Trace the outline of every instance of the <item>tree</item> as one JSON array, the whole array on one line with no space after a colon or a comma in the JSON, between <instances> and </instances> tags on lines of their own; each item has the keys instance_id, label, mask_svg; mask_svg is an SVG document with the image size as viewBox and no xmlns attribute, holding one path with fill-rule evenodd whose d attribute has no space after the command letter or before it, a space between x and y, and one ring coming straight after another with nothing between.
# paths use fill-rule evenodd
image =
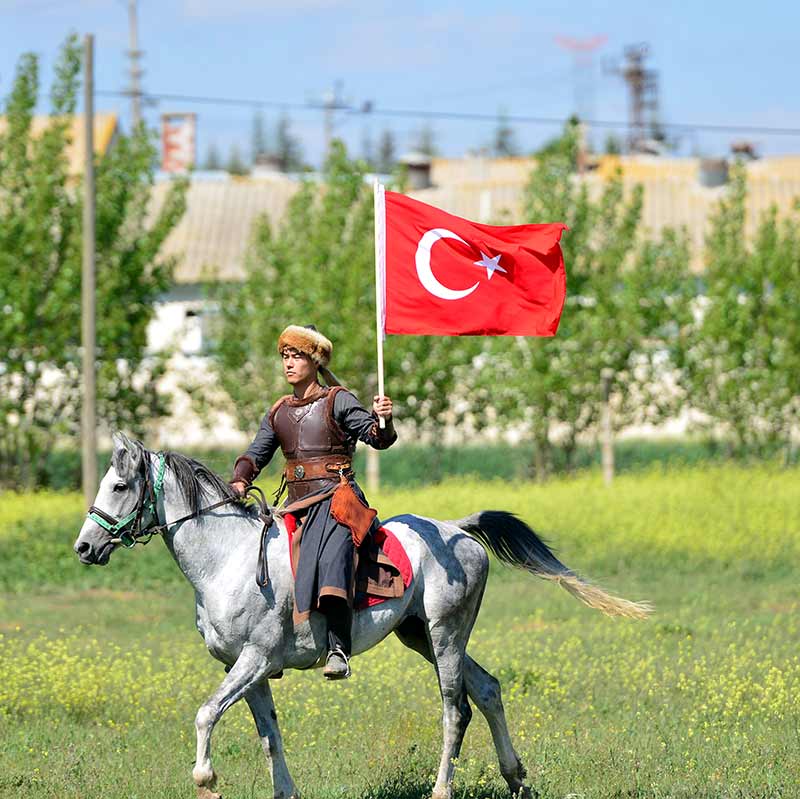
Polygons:
<instances>
[{"instance_id":1,"label":"tree","mask_svg":"<svg viewBox=\"0 0 800 799\"><path fill-rule=\"evenodd\" d=\"M396 147L394 135L391 130L386 129L382 133L379 141L378 150L378 156L377 171L383 174L391 174L395 168L396 162Z\"/></svg>"},{"instance_id":2,"label":"tree","mask_svg":"<svg viewBox=\"0 0 800 799\"><path fill-rule=\"evenodd\" d=\"M800 206L781 222L774 207L762 216L751 244L746 235L746 169L741 163L732 170L730 183L711 220L706 245L705 291L683 339L684 385L694 407L707 415L709 426L721 427L730 437L734 449L749 447L761 448L780 442L789 444L792 428L797 425L800 408L800 327L797 310L800 299L800 235L798 229Z\"/></svg>"},{"instance_id":3,"label":"tree","mask_svg":"<svg viewBox=\"0 0 800 799\"><path fill-rule=\"evenodd\" d=\"M204 169L211 171L221 170L222 165L218 149L215 142L211 142L209 145L204 165Z\"/></svg>"},{"instance_id":4,"label":"tree","mask_svg":"<svg viewBox=\"0 0 800 799\"><path fill-rule=\"evenodd\" d=\"M227 172L232 175L241 176L248 174L248 168L242 158L238 144L234 143L231 148L228 161L226 168Z\"/></svg>"},{"instance_id":5,"label":"tree","mask_svg":"<svg viewBox=\"0 0 800 799\"><path fill-rule=\"evenodd\" d=\"M233 401L244 427L253 431L271 402L286 390L275 347L281 331L289 323L314 324L335 343L331 368L368 407L377 388L373 221L372 189L364 183L363 162L349 160L341 142L335 140L325 166L323 187L308 180L292 198L283 223L275 229L267 218L261 218L254 228L246 260L246 278L243 283L216 285L211 291L219 306L214 361L222 386ZM475 342L431 337L401 337L386 347L387 386L396 403L398 417L416 421L419 427L440 423L448 410L458 372L453 363L470 364L470 357L465 353Z\"/></svg>"},{"instance_id":6,"label":"tree","mask_svg":"<svg viewBox=\"0 0 800 799\"><path fill-rule=\"evenodd\" d=\"M518 155L518 149L516 143L514 129L509 125L508 114L503 110L499 110L491 151L495 157L509 157Z\"/></svg>"},{"instance_id":7,"label":"tree","mask_svg":"<svg viewBox=\"0 0 800 799\"><path fill-rule=\"evenodd\" d=\"M374 147L373 141L369 127L365 126L362 133L361 150L361 157L369 170L374 170L376 165Z\"/></svg>"},{"instance_id":8,"label":"tree","mask_svg":"<svg viewBox=\"0 0 800 799\"><path fill-rule=\"evenodd\" d=\"M673 293L681 284L688 260L684 238L667 230L660 241L636 244L641 210L641 189L626 199L619 174L603 186L597 199L590 196L587 184L575 179L578 128L570 124L559 143L550 143L535 167L526 190L526 216L530 222L564 221L570 227L562 242L567 269L569 294L556 338L494 339L476 396L493 406L503 423L525 428L534 444L535 472L541 478L553 467L552 433L557 428L568 465L573 461L579 436L596 428L599 417L601 374L605 368L613 373L614 426L618 428L638 417L654 419L667 412L669 396L659 389L659 358L663 359L666 322L673 317L669 307Z\"/></svg>"},{"instance_id":9,"label":"tree","mask_svg":"<svg viewBox=\"0 0 800 799\"><path fill-rule=\"evenodd\" d=\"M75 36L68 38L59 58L51 91L51 115L45 131L34 137L32 124L39 91L38 59L32 53L21 57L6 105L6 128L0 137L0 342L0 482L21 486L47 485L45 456L58 443L78 444L81 396L80 375L82 191L69 176L66 153L79 83L81 49ZM154 144L143 128L130 137L120 136L114 148L99 160L96 173L97 387L99 422L107 428L122 427L141 435L149 422L167 412L167 401L156 388L165 358L146 354L146 331L154 312L154 302L170 285L173 262L157 256L162 243L178 221L185 207L185 181L176 182L154 219L150 202L156 156Z\"/></svg>"},{"instance_id":10,"label":"tree","mask_svg":"<svg viewBox=\"0 0 800 799\"><path fill-rule=\"evenodd\" d=\"M613 132L608 134L605 140L604 151L606 155L620 155L622 151L622 143L619 137Z\"/></svg>"},{"instance_id":11,"label":"tree","mask_svg":"<svg viewBox=\"0 0 800 799\"><path fill-rule=\"evenodd\" d=\"M435 142L435 133L433 129L429 124L425 124L418 132L414 147L417 152L432 157L436 156L438 151Z\"/></svg>"},{"instance_id":12,"label":"tree","mask_svg":"<svg viewBox=\"0 0 800 799\"><path fill-rule=\"evenodd\" d=\"M276 153L278 164L283 172L299 171L303 169L303 163L302 148L299 140L291 133L291 123L288 115L283 114L278 121L276 136Z\"/></svg>"},{"instance_id":13,"label":"tree","mask_svg":"<svg viewBox=\"0 0 800 799\"><path fill-rule=\"evenodd\" d=\"M259 108L254 115L253 119L252 140L251 146L252 156L252 162L257 163L259 159L268 153L269 149L263 113Z\"/></svg>"}]
</instances>

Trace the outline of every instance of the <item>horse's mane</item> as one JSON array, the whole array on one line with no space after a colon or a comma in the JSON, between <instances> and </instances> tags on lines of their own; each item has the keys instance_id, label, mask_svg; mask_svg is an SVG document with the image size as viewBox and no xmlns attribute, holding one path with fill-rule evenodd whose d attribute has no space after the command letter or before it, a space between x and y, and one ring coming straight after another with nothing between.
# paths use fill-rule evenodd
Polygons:
<instances>
[{"instance_id":1,"label":"horse's mane","mask_svg":"<svg viewBox=\"0 0 800 799\"><path fill-rule=\"evenodd\" d=\"M221 499L238 498L229 484L213 471L197 460L173 451L165 451L164 454L167 467L172 470L178 487L181 494L188 504L193 513L199 512L204 506L204 496L217 496Z\"/></svg>"},{"instance_id":2,"label":"horse's mane","mask_svg":"<svg viewBox=\"0 0 800 799\"><path fill-rule=\"evenodd\" d=\"M192 458L174 451L163 451L166 465L173 473L180 493L189 506L192 513L199 513L208 503L208 499L240 499L227 482L207 466ZM158 454L148 451L139 440L129 442L140 451L143 464ZM257 516L257 509L246 506L242 501L227 507L236 507L244 516Z\"/></svg>"}]
</instances>

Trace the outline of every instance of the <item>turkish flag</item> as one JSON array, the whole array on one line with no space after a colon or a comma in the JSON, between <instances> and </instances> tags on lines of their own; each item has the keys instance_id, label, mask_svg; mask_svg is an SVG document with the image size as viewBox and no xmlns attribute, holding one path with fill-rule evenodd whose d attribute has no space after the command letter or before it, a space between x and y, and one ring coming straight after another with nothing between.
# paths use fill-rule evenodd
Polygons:
<instances>
[{"instance_id":1,"label":"turkish flag","mask_svg":"<svg viewBox=\"0 0 800 799\"><path fill-rule=\"evenodd\" d=\"M474 223L398 193L385 191L385 329L386 334L553 336L557 330L566 295L566 279L563 257L559 242L566 225L561 223L497 226Z\"/></svg>"}]
</instances>

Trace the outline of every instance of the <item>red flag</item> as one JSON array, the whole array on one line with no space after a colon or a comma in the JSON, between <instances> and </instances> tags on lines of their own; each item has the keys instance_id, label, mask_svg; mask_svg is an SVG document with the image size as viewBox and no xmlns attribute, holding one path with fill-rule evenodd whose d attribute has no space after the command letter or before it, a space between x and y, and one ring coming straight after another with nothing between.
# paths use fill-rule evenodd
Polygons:
<instances>
[{"instance_id":1,"label":"red flag","mask_svg":"<svg viewBox=\"0 0 800 799\"><path fill-rule=\"evenodd\" d=\"M385 332L390 334L457 335L516 335L551 336L556 333L566 294L566 281L563 257L559 243L565 225L561 223L499 226L474 223L398 193L386 191L385 196L386 242L385 255Z\"/></svg>"}]
</instances>

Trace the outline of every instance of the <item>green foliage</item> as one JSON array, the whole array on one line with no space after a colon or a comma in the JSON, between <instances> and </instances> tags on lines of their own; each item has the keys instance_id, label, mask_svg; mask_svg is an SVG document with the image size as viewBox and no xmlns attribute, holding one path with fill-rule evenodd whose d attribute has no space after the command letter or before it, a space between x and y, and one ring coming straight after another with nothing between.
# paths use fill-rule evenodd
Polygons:
<instances>
[{"instance_id":1,"label":"green foliage","mask_svg":"<svg viewBox=\"0 0 800 799\"><path fill-rule=\"evenodd\" d=\"M6 108L7 128L0 138L0 339L4 344L0 366L0 483L35 486L46 480L43 465L47 453L59 439L77 440L80 418L81 268L82 256L82 187L69 177L66 155L70 122L76 106L81 52L76 36L65 41L51 90L51 116L43 134L33 137L32 124L39 91L38 59L31 54L21 57ZM155 385L163 370L163 359L145 354L146 328L153 315L153 302L169 285L173 263L158 256L159 248L184 211L185 185L177 182L153 221L148 215L156 153L152 142L142 130L131 138L120 136L115 146L96 163L97 392L99 421L107 428L123 427L136 433L168 410Z\"/></svg>"},{"instance_id":2,"label":"green foliage","mask_svg":"<svg viewBox=\"0 0 800 799\"><path fill-rule=\"evenodd\" d=\"M243 283L213 286L211 292L219 307L214 360L223 388L234 401L242 424L251 431L275 399L287 391L276 350L279 333L289 324L313 324L335 344L330 369L369 407L377 388L373 213L373 193L364 181L365 163L349 160L342 144L335 140L325 167L323 186L306 181L292 199L282 225L275 232L266 217L256 224L246 261L247 277ZM449 407L450 389L457 376L453 363L468 364L475 343L434 337L406 337L386 343L387 392L396 402L399 417L417 421L420 426L439 424Z\"/></svg>"},{"instance_id":3,"label":"green foliage","mask_svg":"<svg viewBox=\"0 0 800 799\"><path fill-rule=\"evenodd\" d=\"M222 166L219 151L215 142L211 142L208 148L205 161L203 165L203 169L211 171L221 170Z\"/></svg>"},{"instance_id":4,"label":"green foliage","mask_svg":"<svg viewBox=\"0 0 800 799\"><path fill-rule=\"evenodd\" d=\"M376 167L378 172L384 174L391 174L395 168L396 164L396 148L395 137L391 130L386 129L382 132L379 140L378 149L378 161Z\"/></svg>"},{"instance_id":5,"label":"green foliage","mask_svg":"<svg viewBox=\"0 0 800 799\"><path fill-rule=\"evenodd\" d=\"M416 135L416 140L414 144L414 149L418 152L430 157L434 157L439 153L436 144L436 135L434 129L429 123L425 123L419 130Z\"/></svg>"},{"instance_id":6,"label":"green foliage","mask_svg":"<svg viewBox=\"0 0 800 799\"><path fill-rule=\"evenodd\" d=\"M516 482L532 478L529 446L524 443L515 445L504 443L469 443L437 447L408 439L380 454L382 483L395 489L433 484L460 476L482 480L501 479ZM732 461L739 463L778 462L783 453L777 445L771 450L762 446L757 449L742 448L732 453L713 439L701 440L679 438L642 440L625 438L614 442L615 470L619 474L657 468L708 464ZM44 460L47 487L58 491L79 490L81 483L81 454L78 450L56 449L48 452ZM580 443L569 456L562 448L553 450L553 471L557 474L572 470L589 469L600 465L600 449L593 443ZM240 450L216 448L181 450L185 454L198 460L221 475L226 475ZM281 459L276 459L262 471L258 482L270 494L278 487L282 466ZM367 449L359 447L354 458L354 467L357 474L365 474ZM102 474L109 462L110 453L101 451L98 456L98 470Z\"/></svg>"},{"instance_id":7,"label":"green foliage","mask_svg":"<svg viewBox=\"0 0 800 799\"><path fill-rule=\"evenodd\" d=\"M276 140L275 151L277 162L281 170L285 172L301 171L304 167L301 141L291 132L291 123L288 115L284 113L280 118L277 124L275 140Z\"/></svg>"},{"instance_id":8,"label":"green foliage","mask_svg":"<svg viewBox=\"0 0 800 799\"><path fill-rule=\"evenodd\" d=\"M249 169L247 165L244 161L238 145L234 144L231 148L229 155L228 161L225 168L229 174L237 176L242 176L249 173Z\"/></svg>"},{"instance_id":9,"label":"green foliage","mask_svg":"<svg viewBox=\"0 0 800 799\"><path fill-rule=\"evenodd\" d=\"M622 142L619 136L612 132L607 135L605 140L604 149L605 154L610 155L620 155L622 152Z\"/></svg>"},{"instance_id":10,"label":"green foliage","mask_svg":"<svg viewBox=\"0 0 800 799\"><path fill-rule=\"evenodd\" d=\"M257 163L258 159L269 152L269 146L263 113L259 108L254 115L253 120L252 127L251 150L253 163Z\"/></svg>"},{"instance_id":11,"label":"green foliage","mask_svg":"<svg viewBox=\"0 0 800 799\"><path fill-rule=\"evenodd\" d=\"M561 242L567 269L568 296L558 333L554 338L495 339L490 342L490 355L481 376L479 397L496 411L498 424L524 426L533 441L537 473L541 476L549 472L553 464L551 437L556 425L569 461L576 450L578 436L595 429L599 419L602 372L608 369L613 376L614 425L617 429L640 419L656 420L673 407L670 396L656 387L658 359L664 355L664 336L671 334L673 295L683 287L689 258L685 238L669 230L658 240L639 242L642 188L635 189L630 197L624 197L621 174L608 181L595 198L586 182L575 179L579 130L572 124L560 141L553 142L540 154L526 190L526 218L532 222L564 221L569 227Z\"/></svg>"},{"instance_id":12,"label":"green foliage","mask_svg":"<svg viewBox=\"0 0 800 799\"><path fill-rule=\"evenodd\" d=\"M246 261L247 279L241 284L221 284L212 290L220 309L214 356L223 389L234 399L243 424L252 430L271 403L286 390L276 349L279 334L287 324L313 324L335 343L334 357L331 367L362 398L370 397L374 386L374 252L370 245L372 238L372 199L357 164L348 161L340 144L335 142L326 167L325 191L319 192L313 182L305 182L290 202L284 225L275 233L266 217L256 223Z\"/></svg>"},{"instance_id":13,"label":"green foliage","mask_svg":"<svg viewBox=\"0 0 800 799\"><path fill-rule=\"evenodd\" d=\"M507 111L501 109L498 113L498 117L491 147L492 154L496 157L508 157L518 155L518 150L515 133L509 122Z\"/></svg>"},{"instance_id":14,"label":"green foliage","mask_svg":"<svg viewBox=\"0 0 800 799\"><path fill-rule=\"evenodd\" d=\"M769 445L777 441L787 442L800 414L800 280L800 236L798 226L800 207L785 220L779 220L775 207L762 216L750 244L746 236L746 171L742 163L732 170L730 186L713 216L706 242L705 292L693 318L686 324L682 344L684 383L692 405L707 415L710 425L720 425L731 435L734 446Z\"/></svg>"}]
</instances>

